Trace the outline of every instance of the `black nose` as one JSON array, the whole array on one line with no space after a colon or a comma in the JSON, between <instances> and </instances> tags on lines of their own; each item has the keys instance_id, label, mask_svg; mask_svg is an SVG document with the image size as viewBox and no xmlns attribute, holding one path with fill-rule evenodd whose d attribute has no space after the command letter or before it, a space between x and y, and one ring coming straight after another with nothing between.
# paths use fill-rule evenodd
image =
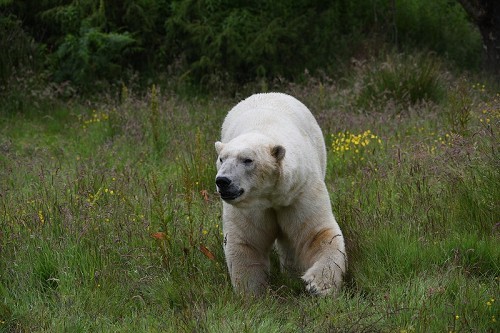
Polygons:
<instances>
[{"instance_id":1,"label":"black nose","mask_svg":"<svg viewBox=\"0 0 500 333\"><path fill-rule=\"evenodd\" d=\"M225 177L217 177L216 180L216 185L220 188L225 188L231 184L231 180L229 178Z\"/></svg>"}]
</instances>

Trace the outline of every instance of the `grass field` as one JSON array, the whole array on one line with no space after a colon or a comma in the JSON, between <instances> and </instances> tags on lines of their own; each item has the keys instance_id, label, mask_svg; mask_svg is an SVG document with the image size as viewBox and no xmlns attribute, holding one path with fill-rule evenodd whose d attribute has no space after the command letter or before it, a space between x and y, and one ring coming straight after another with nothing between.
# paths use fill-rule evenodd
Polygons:
<instances>
[{"instance_id":1,"label":"grass field","mask_svg":"<svg viewBox=\"0 0 500 333\"><path fill-rule=\"evenodd\" d=\"M498 87L449 74L425 56L406 57L394 56L383 62L360 64L346 80L322 83L312 79L300 85L284 84L280 89L299 98L313 111L323 131L328 148L327 184L330 190L333 210L347 239L349 262L348 279L339 298L317 298L307 295L298 277L281 275L274 264L271 275L272 287L266 297L252 300L233 294L222 252L221 204L215 192L215 143L225 113L245 95L234 97L180 97L152 86L146 94L135 94L123 86L120 97L101 96L92 101L51 99L42 92L21 93L4 101L0 116L0 332L498 332L500 328L500 170L499 147L500 97ZM11 111L22 104L22 112Z\"/></svg>"}]
</instances>

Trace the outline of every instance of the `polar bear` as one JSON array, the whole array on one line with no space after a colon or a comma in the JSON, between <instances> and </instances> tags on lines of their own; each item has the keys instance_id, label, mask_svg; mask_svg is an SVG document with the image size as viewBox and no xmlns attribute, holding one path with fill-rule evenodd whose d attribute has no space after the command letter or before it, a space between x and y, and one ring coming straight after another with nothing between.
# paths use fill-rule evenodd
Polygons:
<instances>
[{"instance_id":1,"label":"polar bear","mask_svg":"<svg viewBox=\"0 0 500 333\"><path fill-rule=\"evenodd\" d=\"M235 106L227 115L222 125L221 140L214 144L218 155L216 182L217 190L223 202L223 224L224 250L232 285L236 291L254 295L262 294L267 289L270 266L270 253L275 243L282 269L287 269L302 275L307 290L313 294L324 295L337 293L341 285L347 262L343 235L333 215L328 192L324 181L326 169L326 151L322 132L314 117L306 106L293 97L280 93L265 93L252 95Z\"/></svg>"}]
</instances>

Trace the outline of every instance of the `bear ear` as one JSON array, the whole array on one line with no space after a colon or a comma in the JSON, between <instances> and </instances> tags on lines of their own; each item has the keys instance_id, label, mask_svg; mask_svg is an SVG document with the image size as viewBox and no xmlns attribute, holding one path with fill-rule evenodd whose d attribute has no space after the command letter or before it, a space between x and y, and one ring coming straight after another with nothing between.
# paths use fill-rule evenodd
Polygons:
<instances>
[{"instance_id":1,"label":"bear ear","mask_svg":"<svg viewBox=\"0 0 500 333\"><path fill-rule=\"evenodd\" d=\"M271 150L271 155L279 162L284 158L285 154L286 151L284 147L280 145L275 145Z\"/></svg>"},{"instance_id":2,"label":"bear ear","mask_svg":"<svg viewBox=\"0 0 500 333\"><path fill-rule=\"evenodd\" d=\"M223 149L224 145L222 142L218 141L216 142L215 143L215 147L217 154L220 154L221 150Z\"/></svg>"}]
</instances>

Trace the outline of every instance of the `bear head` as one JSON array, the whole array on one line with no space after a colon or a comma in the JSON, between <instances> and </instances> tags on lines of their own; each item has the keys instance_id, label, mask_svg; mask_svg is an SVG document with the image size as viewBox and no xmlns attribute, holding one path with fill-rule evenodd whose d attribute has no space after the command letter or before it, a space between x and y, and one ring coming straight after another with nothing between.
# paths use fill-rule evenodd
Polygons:
<instances>
[{"instance_id":1,"label":"bear head","mask_svg":"<svg viewBox=\"0 0 500 333\"><path fill-rule=\"evenodd\" d=\"M285 156L286 149L281 145L273 143L271 139L263 135L256 133L248 133L239 136L226 143L216 142L215 147L218 155L216 180L217 190L223 200L228 203L237 206L253 206L264 200L271 201L274 190L281 174L282 162Z\"/></svg>"}]
</instances>

